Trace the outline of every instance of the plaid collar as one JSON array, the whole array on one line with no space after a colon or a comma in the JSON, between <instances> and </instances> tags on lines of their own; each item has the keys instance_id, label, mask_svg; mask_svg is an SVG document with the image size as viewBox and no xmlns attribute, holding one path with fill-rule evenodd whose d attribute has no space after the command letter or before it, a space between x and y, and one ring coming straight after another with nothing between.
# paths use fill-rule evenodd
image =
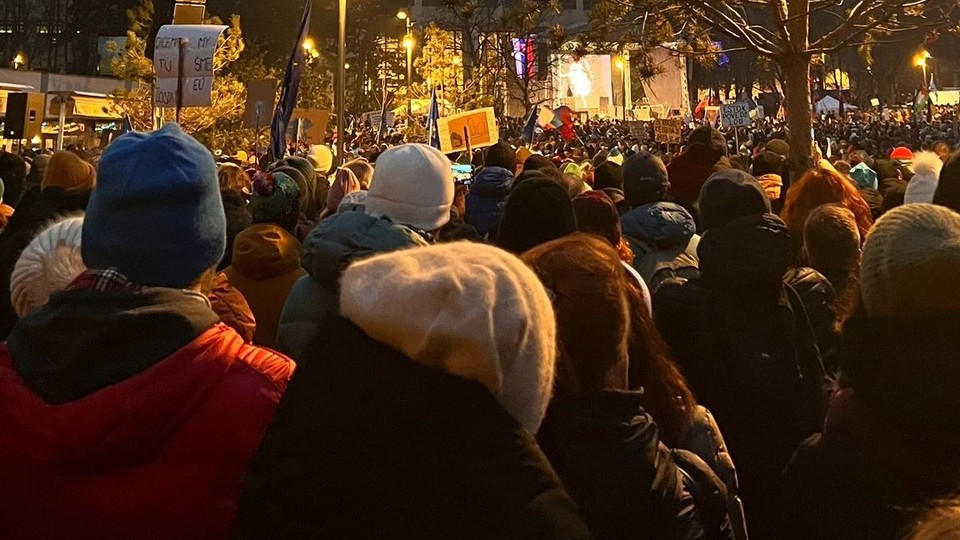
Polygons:
<instances>
[{"instance_id":1,"label":"plaid collar","mask_svg":"<svg viewBox=\"0 0 960 540\"><path fill-rule=\"evenodd\" d=\"M144 287L132 283L122 274L115 268L108 268L102 270L90 269L82 273L72 282L67 286L65 290L91 290L105 292L109 291L126 292L140 292Z\"/></svg>"}]
</instances>

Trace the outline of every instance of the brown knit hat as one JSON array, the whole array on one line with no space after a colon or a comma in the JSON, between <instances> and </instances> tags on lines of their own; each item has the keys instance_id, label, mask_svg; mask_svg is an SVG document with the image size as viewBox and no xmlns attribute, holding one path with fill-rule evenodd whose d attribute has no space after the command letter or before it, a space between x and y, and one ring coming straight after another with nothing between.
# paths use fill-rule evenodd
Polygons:
<instances>
[{"instance_id":1,"label":"brown knit hat","mask_svg":"<svg viewBox=\"0 0 960 540\"><path fill-rule=\"evenodd\" d=\"M41 184L41 191L51 187L56 187L68 192L79 192L92 190L96 183L96 170L91 164L83 160L73 153L68 151L58 151L51 157Z\"/></svg>"}]
</instances>

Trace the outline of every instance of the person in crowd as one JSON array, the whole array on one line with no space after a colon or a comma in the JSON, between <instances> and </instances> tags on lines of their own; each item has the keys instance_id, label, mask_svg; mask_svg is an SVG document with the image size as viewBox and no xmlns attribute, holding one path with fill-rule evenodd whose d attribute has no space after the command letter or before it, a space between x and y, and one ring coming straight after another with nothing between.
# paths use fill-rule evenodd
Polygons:
<instances>
[{"instance_id":1,"label":"person in crowd","mask_svg":"<svg viewBox=\"0 0 960 540\"><path fill-rule=\"evenodd\" d=\"M555 323L548 294L530 269L513 256L495 247L469 243L454 243L404 250L355 262L343 273L339 295L340 313L325 317L252 465L240 512L241 538L304 538L327 537L473 539L518 538L571 539L591 536L533 438L547 410L553 386L556 352Z\"/></svg>"},{"instance_id":2,"label":"person in crowd","mask_svg":"<svg viewBox=\"0 0 960 540\"><path fill-rule=\"evenodd\" d=\"M873 223L872 212L853 184L838 173L824 168L815 168L807 171L790 189L786 197L786 202L780 216L787 225L795 244L795 250L799 254L802 248L804 225L812 210L824 204L840 204L854 213L861 236L865 238Z\"/></svg>"},{"instance_id":3,"label":"person in crowd","mask_svg":"<svg viewBox=\"0 0 960 540\"><path fill-rule=\"evenodd\" d=\"M665 340L698 399L715 414L737 466L747 521L757 536L764 538L771 534L780 474L797 445L822 425L823 411L821 388L824 376L816 339L800 295L783 281L793 259L791 235L785 223L770 212L770 200L757 181L742 171L730 170L714 174L704 185L699 202L704 234L698 246L700 277L692 279L674 278L666 281L654 295L654 315Z\"/></svg>"},{"instance_id":4,"label":"person in crowd","mask_svg":"<svg viewBox=\"0 0 960 540\"><path fill-rule=\"evenodd\" d=\"M453 202L451 206L450 218L448 222L437 232L436 237L437 242L454 242L462 240L481 243L486 243L490 237L495 237L497 232L495 227L488 232L487 239L480 235L473 226L465 222L463 217L466 212L466 197L468 193L468 186L456 183Z\"/></svg>"},{"instance_id":5,"label":"person in crowd","mask_svg":"<svg viewBox=\"0 0 960 540\"><path fill-rule=\"evenodd\" d=\"M591 190L579 195L572 200L573 207L577 225L579 231L600 236L610 243L617 251L621 261L628 265L633 264L634 256L629 244L623 237L620 217L612 200L603 191Z\"/></svg>"},{"instance_id":6,"label":"person in crowd","mask_svg":"<svg viewBox=\"0 0 960 540\"><path fill-rule=\"evenodd\" d=\"M360 186L360 190L364 191L368 190L374 174L374 169L367 160L359 158L348 161L342 167L350 170L354 173Z\"/></svg>"},{"instance_id":7,"label":"person in crowd","mask_svg":"<svg viewBox=\"0 0 960 540\"><path fill-rule=\"evenodd\" d=\"M673 158L667 167L668 175L671 180L671 192L675 202L688 210L693 216L698 217L694 205L700 193L701 188L709 177L716 171L730 166L727 157L728 153L726 141L723 135L712 126L700 126L689 134L685 151Z\"/></svg>"},{"instance_id":8,"label":"person in crowd","mask_svg":"<svg viewBox=\"0 0 960 540\"><path fill-rule=\"evenodd\" d=\"M40 190L40 186L45 175L46 169L49 164L52 154L48 153L40 153L34 157L30 164L30 168L23 185L24 192L34 192L38 194Z\"/></svg>"},{"instance_id":9,"label":"person in crowd","mask_svg":"<svg viewBox=\"0 0 960 540\"><path fill-rule=\"evenodd\" d=\"M665 279L676 276L690 278L698 276L698 259L696 253L696 247L700 237L696 235L696 225L692 216L687 210L678 204L666 202L670 189L667 170L662 161L648 152L640 152L630 157L624 164L624 185L628 204L633 208L621 217L623 232L635 256L633 266L654 293Z\"/></svg>"},{"instance_id":10,"label":"person in crowd","mask_svg":"<svg viewBox=\"0 0 960 540\"><path fill-rule=\"evenodd\" d=\"M4 202L5 189L5 185L0 178L0 230L4 229L7 225L14 212L14 208Z\"/></svg>"},{"instance_id":11,"label":"person in crowd","mask_svg":"<svg viewBox=\"0 0 960 540\"><path fill-rule=\"evenodd\" d=\"M777 153L768 150L760 153L753 160L750 172L758 181L771 201L771 206L775 207L781 198L783 190L783 184L782 173L784 166L784 159Z\"/></svg>"},{"instance_id":12,"label":"person in crowd","mask_svg":"<svg viewBox=\"0 0 960 540\"><path fill-rule=\"evenodd\" d=\"M63 290L78 276L86 270L81 254L81 233L83 221L83 216L75 216L56 222L36 236L23 251L12 272L10 282L12 304L18 318L23 318L32 311L47 304L52 294Z\"/></svg>"},{"instance_id":13,"label":"person in crowd","mask_svg":"<svg viewBox=\"0 0 960 540\"><path fill-rule=\"evenodd\" d=\"M516 254L520 254L542 243L576 232L577 228L576 218L569 194L566 189L553 180L541 174L519 183L511 192L506 203L498 232L497 245L506 250Z\"/></svg>"},{"instance_id":14,"label":"person in crowd","mask_svg":"<svg viewBox=\"0 0 960 540\"><path fill-rule=\"evenodd\" d=\"M464 221L473 226L481 237L486 237L499 223L514 180L514 173L517 167L517 153L506 143L502 141L486 149L483 168L476 173L465 198L466 210Z\"/></svg>"},{"instance_id":15,"label":"person in crowd","mask_svg":"<svg viewBox=\"0 0 960 540\"><path fill-rule=\"evenodd\" d=\"M14 208L16 208L25 190L25 182L27 174L26 164L23 158L16 154L9 152L0 147L0 179L5 183L5 196L6 204Z\"/></svg>"},{"instance_id":16,"label":"person in crowd","mask_svg":"<svg viewBox=\"0 0 960 540\"><path fill-rule=\"evenodd\" d=\"M960 258L960 214L938 206L919 203L896 208L880 218L865 242L860 277L860 307L843 326L843 357L838 391L832 395L823 431L803 443L786 470L781 538L862 539L900 539L914 525L924 505L955 493L960 483L960 459L955 451L960 433L960 414L954 405L960 397L960 374L956 360L959 334L955 331L960 317L960 281L955 277Z\"/></svg>"},{"instance_id":17,"label":"person in crowd","mask_svg":"<svg viewBox=\"0 0 960 540\"><path fill-rule=\"evenodd\" d=\"M877 173L864 162L860 162L851 168L849 175L859 190L870 189L874 190L878 189L878 178Z\"/></svg>"},{"instance_id":18,"label":"person in crowd","mask_svg":"<svg viewBox=\"0 0 960 540\"><path fill-rule=\"evenodd\" d=\"M284 166L291 167L298 170L304 178L306 183L306 189L301 191L308 194L307 204L304 208L304 214L314 221L325 206L331 183L325 174L318 174L310 161L306 158L296 155L292 155L285 158L283 161Z\"/></svg>"},{"instance_id":19,"label":"person in crowd","mask_svg":"<svg viewBox=\"0 0 960 540\"><path fill-rule=\"evenodd\" d=\"M960 538L960 503L955 496L932 505L920 516L916 525L904 539L908 540L955 540Z\"/></svg>"},{"instance_id":20,"label":"person in crowd","mask_svg":"<svg viewBox=\"0 0 960 540\"><path fill-rule=\"evenodd\" d=\"M249 205L252 216L252 222L256 224L265 223L278 225L290 234L294 234L299 230L302 216L300 201L303 197L299 185L293 178L283 171L273 170L274 171L257 173L253 180L253 192L251 196Z\"/></svg>"},{"instance_id":21,"label":"person in crowd","mask_svg":"<svg viewBox=\"0 0 960 540\"><path fill-rule=\"evenodd\" d=\"M949 157L945 162L940 172L937 188L934 196L933 203L953 209L955 211L960 212L960 150Z\"/></svg>"},{"instance_id":22,"label":"person in crowd","mask_svg":"<svg viewBox=\"0 0 960 540\"><path fill-rule=\"evenodd\" d=\"M719 528L702 534L708 538L724 534L713 520L694 517L709 510L688 511L683 494L685 484L670 453L660 443L694 452L680 461L685 469L689 460L703 464L724 482L716 490L726 493L730 501L722 501L723 517L737 515L737 538L745 538L743 520L738 501L736 473L719 431L709 412L698 405L683 376L667 355L666 349L640 294L610 246L596 238L577 233L539 246L522 255L554 297L559 351L556 392L538 436L542 448L581 507L597 538L688 538L697 529Z\"/></svg>"},{"instance_id":23,"label":"person in crowd","mask_svg":"<svg viewBox=\"0 0 960 540\"><path fill-rule=\"evenodd\" d=\"M227 248L223 259L218 266L218 271L232 264L233 242L237 235L252 224L252 217L248 204L249 198L252 194L252 181L248 173L238 166L226 162L218 168L218 179L220 187L221 198L224 206L227 223Z\"/></svg>"},{"instance_id":24,"label":"person in crowd","mask_svg":"<svg viewBox=\"0 0 960 540\"><path fill-rule=\"evenodd\" d=\"M630 206L625 197L624 188L623 166L608 161L604 161L593 170L594 185L594 189L602 191L608 195L614 202L621 216L630 210Z\"/></svg>"},{"instance_id":25,"label":"person in crowd","mask_svg":"<svg viewBox=\"0 0 960 540\"><path fill-rule=\"evenodd\" d=\"M277 348L298 360L303 359L308 341L315 332L320 321L330 313L336 313L340 278L343 271L351 262L377 254L412 247L429 245L433 232L440 229L449 219L453 199L454 185L449 160L437 150L425 145L402 145L384 152L378 160L373 180L362 211L341 211L317 225L304 242L302 264L308 274L295 283L281 312L277 338Z\"/></svg>"},{"instance_id":26,"label":"person in crowd","mask_svg":"<svg viewBox=\"0 0 960 540\"><path fill-rule=\"evenodd\" d=\"M326 145L312 145L307 154L307 159L313 167L316 174L321 175L325 178L332 171L334 159L333 153L330 147Z\"/></svg>"},{"instance_id":27,"label":"person in crowd","mask_svg":"<svg viewBox=\"0 0 960 540\"><path fill-rule=\"evenodd\" d=\"M201 291L224 253L226 227L213 156L172 122L153 134L130 133L115 140L100 159L99 178L83 221L81 255L87 269L60 293L19 321L0 351L0 484L0 536L7 538L233 538L242 481L295 366L279 354L245 345L236 333L219 323Z\"/></svg>"},{"instance_id":28,"label":"person in crowd","mask_svg":"<svg viewBox=\"0 0 960 540\"><path fill-rule=\"evenodd\" d=\"M859 291L856 287L858 271L860 265L862 240L857 226L855 217L851 211L842 206L828 204L816 208L810 213L804 228L804 255L810 266L824 276L831 284L836 294L837 301L843 304L849 293Z\"/></svg>"},{"instance_id":29,"label":"person in crowd","mask_svg":"<svg viewBox=\"0 0 960 540\"><path fill-rule=\"evenodd\" d=\"M257 322L252 309L243 294L229 280L225 273L219 270L209 288L205 292L212 309L222 323L235 331L242 338L244 343L253 344L257 328Z\"/></svg>"},{"instance_id":30,"label":"person in crowd","mask_svg":"<svg viewBox=\"0 0 960 540\"><path fill-rule=\"evenodd\" d=\"M340 204L345 196L351 193L357 192L361 190L361 184L351 168L343 167L337 170L335 179L329 190L324 208L319 217L320 220L326 219L337 212Z\"/></svg>"},{"instance_id":31,"label":"person in crowd","mask_svg":"<svg viewBox=\"0 0 960 540\"><path fill-rule=\"evenodd\" d=\"M223 271L230 284L240 291L248 303L256 321L256 330L253 341L255 345L276 349L276 339L281 310L295 282L307 273L301 266L301 246L297 239L277 224L262 222L252 226L239 234L235 240L233 264Z\"/></svg>"},{"instance_id":32,"label":"person in crowd","mask_svg":"<svg viewBox=\"0 0 960 540\"><path fill-rule=\"evenodd\" d=\"M930 152L920 152L914 155L913 168L914 175L908 183L904 192L904 204L919 203L932 203L936 191L940 173L944 163L937 154Z\"/></svg>"},{"instance_id":33,"label":"person in crowd","mask_svg":"<svg viewBox=\"0 0 960 540\"><path fill-rule=\"evenodd\" d=\"M291 233L302 240L316 224L320 213L311 213L317 205L310 200L315 196L315 192L310 189L311 184L299 169L285 164L281 161L269 170L269 174L280 174L293 181L297 189L297 219L295 229ZM257 174L254 178L255 182Z\"/></svg>"},{"instance_id":34,"label":"person in crowd","mask_svg":"<svg viewBox=\"0 0 960 540\"><path fill-rule=\"evenodd\" d=\"M86 207L97 180L97 173L93 166L69 151L59 151L52 156L46 170L39 195L30 201L22 200L0 237L0 288L7 293L0 295L0 337L6 337L17 320L9 295L10 275L23 250L44 227L58 218L83 212Z\"/></svg>"}]
</instances>

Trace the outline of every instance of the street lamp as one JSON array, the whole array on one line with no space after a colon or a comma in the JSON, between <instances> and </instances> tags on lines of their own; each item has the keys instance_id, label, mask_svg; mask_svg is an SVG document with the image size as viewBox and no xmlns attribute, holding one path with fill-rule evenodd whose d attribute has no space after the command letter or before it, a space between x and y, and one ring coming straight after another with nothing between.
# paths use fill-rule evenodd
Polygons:
<instances>
[{"instance_id":1,"label":"street lamp","mask_svg":"<svg viewBox=\"0 0 960 540\"><path fill-rule=\"evenodd\" d=\"M627 117L627 107L626 84L626 63L623 57L621 56L616 58L615 65L621 73L621 84L622 100L623 120L626 121Z\"/></svg>"},{"instance_id":2,"label":"street lamp","mask_svg":"<svg viewBox=\"0 0 960 540\"><path fill-rule=\"evenodd\" d=\"M13 69L17 70L24 66L26 62L23 53L18 53L14 59L12 63Z\"/></svg>"},{"instance_id":3,"label":"street lamp","mask_svg":"<svg viewBox=\"0 0 960 540\"><path fill-rule=\"evenodd\" d=\"M416 43L415 39L410 31L410 25L409 18L407 18L408 25L407 32L402 42L403 46L406 50L406 76L407 98L407 124L409 127L412 117L412 55L413 49Z\"/></svg>"},{"instance_id":4,"label":"street lamp","mask_svg":"<svg viewBox=\"0 0 960 540\"><path fill-rule=\"evenodd\" d=\"M932 121L932 98L928 84L927 69L927 60L931 58L930 52L924 50L917 54L914 59L914 65L921 68L923 80L922 81L922 87L927 86L927 120L928 122Z\"/></svg>"}]
</instances>

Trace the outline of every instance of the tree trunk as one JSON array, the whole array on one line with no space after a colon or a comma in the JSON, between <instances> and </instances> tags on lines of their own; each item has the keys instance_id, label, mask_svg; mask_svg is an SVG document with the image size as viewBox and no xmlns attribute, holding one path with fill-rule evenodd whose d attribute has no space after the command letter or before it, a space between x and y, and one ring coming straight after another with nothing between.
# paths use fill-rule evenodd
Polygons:
<instances>
[{"instance_id":1,"label":"tree trunk","mask_svg":"<svg viewBox=\"0 0 960 540\"><path fill-rule=\"evenodd\" d=\"M783 73L786 85L786 110L789 129L789 138L788 142L790 147L789 164L791 172L791 178L798 178L804 171L812 166L811 152L812 148L812 140L811 136L812 122L811 104L809 82L809 59L804 55L791 55L780 58L780 66Z\"/></svg>"}]
</instances>

